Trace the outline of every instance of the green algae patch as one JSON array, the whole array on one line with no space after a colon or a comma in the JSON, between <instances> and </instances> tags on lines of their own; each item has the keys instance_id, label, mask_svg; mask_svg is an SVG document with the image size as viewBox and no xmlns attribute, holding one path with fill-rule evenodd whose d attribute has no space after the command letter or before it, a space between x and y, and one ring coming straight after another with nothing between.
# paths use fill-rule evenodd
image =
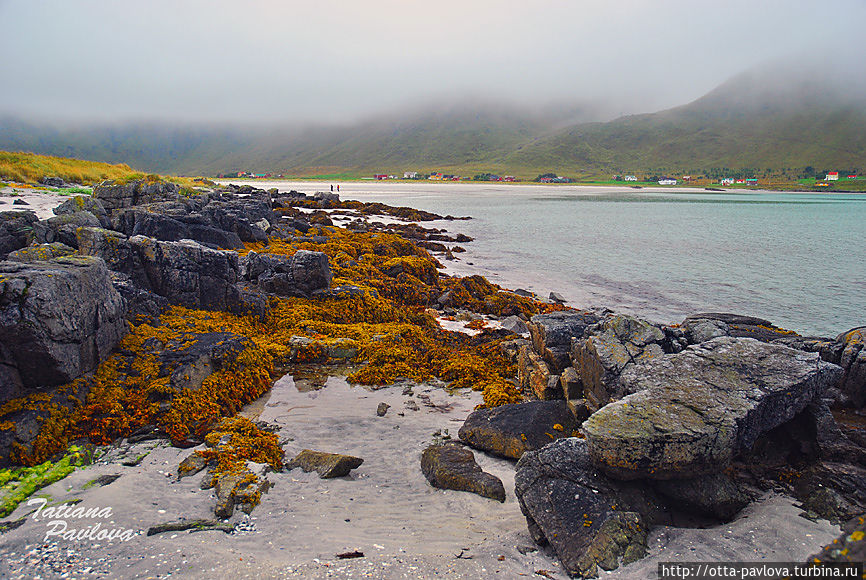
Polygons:
<instances>
[{"instance_id":1,"label":"green algae patch","mask_svg":"<svg viewBox=\"0 0 866 580\"><path fill-rule=\"evenodd\" d=\"M18 505L40 489L61 480L74 471L76 467L84 465L85 461L85 456L77 446L71 446L66 456L55 462L47 461L35 466L0 470L0 513L0 517L5 517L14 511Z\"/></svg>"}]
</instances>

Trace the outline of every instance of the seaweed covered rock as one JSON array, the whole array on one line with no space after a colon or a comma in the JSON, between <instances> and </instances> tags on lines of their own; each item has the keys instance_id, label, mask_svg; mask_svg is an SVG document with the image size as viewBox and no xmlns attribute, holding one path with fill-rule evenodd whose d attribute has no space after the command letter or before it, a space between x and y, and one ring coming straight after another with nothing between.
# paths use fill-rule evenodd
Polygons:
<instances>
[{"instance_id":1,"label":"seaweed covered rock","mask_svg":"<svg viewBox=\"0 0 866 580\"><path fill-rule=\"evenodd\" d=\"M341 454L322 452L304 449L294 458L286 464L286 469L290 470L299 467L305 472L316 471L321 479L340 477L348 475L350 471L360 466L363 462L362 458Z\"/></svg>"},{"instance_id":2,"label":"seaweed covered rock","mask_svg":"<svg viewBox=\"0 0 866 580\"><path fill-rule=\"evenodd\" d=\"M57 242L76 248L78 247L76 231L79 227L100 227L100 223L97 217L88 211L80 211L56 216L40 221L34 225L34 236L36 241L43 244Z\"/></svg>"},{"instance_id":3,"label":"seaweed covered rock","mask_svg":"<svg viewBox=\"0 0 866 580\"><path fill-rule=\"evenodd\" d=\"M503 405L490 409L482 409L475 411L469 415L458 433L459 439L474 448L502 457L518 460L525 452L539 449L556 439L572 436L578 426L565 401L531 401L526 403Z\"/></svg>"},{"instance_id":4,"label":"seaweed covered rock","mask_svg":"<svg viewBox=\"0 0 866 580\"><path fill-rule=\"evenodd\" d=\"M32 389L48 387L68 382L95 368L110 352L127 331L123 301L112 285L105 263L96 257L68 256L42 262L24 263L7 262L0 264L0 340L6 347L8 359L2 362L17 371L25 388Z\"/></svg>"},{"instance_id":5,"label":"seaweed covered rock","mask_svg":"<svg viewBox=\"0 0 866 580\"><path fill-rule=\"evenodd\" d=\"M33 212L27 211L6 211L0 213L0 259L4 259L8 253L22 248L29 245L33 237L33 229L35 224L39 221L37 216Z\"/></svg>"},{"instance_id":6,"label":"seaweed covered rock","mask_svg":"<svg viewBox=\"0 0 866 580\"><path fill-rule=\"evenodd\" d=\"M518 463L515 478L515 492L533 538L538 544L550 543L568 573L585 577L596 577L599 568L610 570L637 560L645 556L648 525L667 522L661 505L647 487L639 484L612 481L599 472L590 459L585 442L574 437L558 440L539 450L525 453Z\"/></svg>"},{"instance_id":7,"label":"seaweed covered rock","mask_svg":"<svg viewBox=\"0 0 866 580\"><path fill-rule=\"evenodd\" d=\"M437 488L471 492L501 502L505 501L505 491L502 481L494 475L484 472L480 466L476 463L473 452L455 443L440 445L430 445L423 452L421 458L421 470L430 484Z\"/></svg>"},{"instance_id":8,"label":"seaweed covered rock","mask_svg":"<svg viewBox=\"0 0 866 580\"><path fill-rule=\"evenodd\" d=\"M53 209L53 213L58 216L75 213L82 211L89 212L99 220L101 227L106 228L111 228L111 222L105 209L101 202L97 199L91 196L84 196L78 195L69 199Z\"/></svg>"},{"instance_id":9,"label":"seaweed covered rock","mask_svg":"<svg viewBox=\"0 0 866 580\"><path fill-rule=\"evenodd\" d=\"M600 321L600 317L595 314L571 311L559 311L533 316L528 325L535 351L540 354L550 368L552 373L558 374L571 365L570 358L570 351L572 340L583 338L586 329Z\"/></svg>"},{"instance_id":10,"label":"seaweed covered rock","mask_svg":"<svg viewBox=\"0 0 866 580\"><path fill-rule=\"evenodd\" d=\"M530 344L525 344L519 347L517 359L518 371L518 382L522 390L533 394L541 400L551 400L564 398L559 378L551 373L548 364L535 352Z\"/></svg>"},{"instance_id":11,"label":"seaweed covered rock","mask_svg":"<svg viewBox=\"0 0 866 580\"><path fill-rule=\"evenodd\" d=\"M847 522L843 528L842 534L831 543L824 547L821 552L809 558L803 567L816 566L820 568L822 564L832 565L833 563L858 564L862 566L866 559L866 516L860 515ZM816 573L815 577L819 577Z\"/></svg>"},{"instance_id":12,"label":"seaweed covered rock","mask_svg":"<svg viewBox=\"0 0 866 580\"><path fill-rule=\"evenodd\" d=\"M617 399L627 392L619 378L625 370L638 362L662 356L664 351L661 345L665 342L665 334L660 328L640 319L626 315L616 315L586 331L586 338L574 340L571 354L574 367L579 373L583 385L585 398L592 409L596 410L604 406L612 399Z\"/></svg>"},{"instance_id":13,"label":"seaweed covered rock","mask_svg":"<svg viewBox=\"0 0 866 580\"><path fill-rule=\"evenodd\" d=\"M180 187L176 184L154 179L145 179L123 183L111 180L105 181L93 189L93 197L98 200L107 212L111 213L116 210L142 204L179 199L180 193Z\"/></svg>"},{"instance_id":14,"label":"seaweed covered rock","mask_svg":"<svg viewBox=\"0 0 866 580\"><path fill-rule=\"evenodd\" d=\"M818 355L750 339L721 337L688 348L680 353L647 360L623 371L620 380L624 391L631 394L598 410L582 425L594 463L612 476L623 479L647 478L658 479L687 478L716 472L744 450L748 450L761 434L790 421L840 378L842 370L837 366L820 360Z\"/></svg>"},{"instance_id":15,"label":"seaweed covered rock","mask_svg":"<svg viewBox=\"0 0 866 580\"><path fill-rule=\"evenodd\" d=\"M327 254L299 249L291 258L275 255L250 252L245 258L246 272L245 276L248 280L253 281L264 291L283 296L309 297L315 292L328 289L333 278Z\"/></svg>"}]
</instances>

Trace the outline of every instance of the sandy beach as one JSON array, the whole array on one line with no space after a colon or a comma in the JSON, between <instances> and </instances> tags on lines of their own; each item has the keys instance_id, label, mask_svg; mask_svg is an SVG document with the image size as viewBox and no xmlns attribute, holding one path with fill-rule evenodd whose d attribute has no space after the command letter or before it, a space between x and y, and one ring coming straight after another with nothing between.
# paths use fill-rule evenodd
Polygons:
<instances>
[{"instance_id":1,"label":"sandy beach","mask_svg":"<svg viewBox=\"0 0 866 580\"><path fill-rule=\"evenodd\" d=\"M166 578L173 577L441 578L534 577L539 570L555 578L567 578L552 553L534 546L513 492L514 463L475 452L481 468L503 479L507 496L504 504L463 492L436 490L427 483L420 469L420 452L438 436L454 434L480 398L476 392L449 394L439 387L401 385L375 390L351 386L339 377L328 378L324 387L312 390L308 381L299 386L287 375L264 397L247 407L243 414L277 425L288 458L305 448L351 454L364 458L364 464L346 477L322 481L316 474L295 470L267 475L273 486L249 517L239 512L228 522L236 531L169 532L146 537L149 527L168 522L212 518L213 494L199 489L200 475L177 480L177 463L195 451L173 448L161 441L118 446L93 464L38 492L54 504L80 500L81 507L112 507L111 520L69 519L68 526L82 528L101 522L103 528L133 529L139 534L127 542L57 541L54 551L42 544L50 522L26 515L35 508L23 505L6 520L26 518L22 526L0 537L0 576L9 578L60 577L69 561L70 577ZM839 529L824 521L812 522L801 517L790 499L770 494L747 509L733 523L705 530L662 528L651 533L649 557L604 577L628 579L649 578L658 561L719 560L778 561L801 560L838 535ZM105 474L121 476L106 486L87 485ZM365 557L341 561L336 554L360 550ZM147 454L138 466L121 466L120 461ZM383 402L391 406L384 417L376 416L376 407Z\"/></svg>"}]
</instances>

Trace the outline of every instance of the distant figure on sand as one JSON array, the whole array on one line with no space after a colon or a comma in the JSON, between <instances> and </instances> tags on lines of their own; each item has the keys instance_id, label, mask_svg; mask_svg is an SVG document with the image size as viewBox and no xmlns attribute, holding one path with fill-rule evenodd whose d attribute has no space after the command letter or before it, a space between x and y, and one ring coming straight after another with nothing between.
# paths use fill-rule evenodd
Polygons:
<instances>
[{"instance_id":1,"label":"distant figure on sand","mask_svg":"<svg viewBox=\"0 0 866 580\"><path fill-rule=\"evenodd\" d=\"M332 192L334 191L334 187L332 183L330 186L330 191Z\"/></svg>"},{"instance_id":2,"label":"distant figure on sand","mask_svg":"<svg viewBox=\"0 0 866 580\"><path fill-rule=\"evenodd\" d=\"M338 183L337 188L337 192L341 191L340 190L340 186Z\"/></svg>"}]
</instances>

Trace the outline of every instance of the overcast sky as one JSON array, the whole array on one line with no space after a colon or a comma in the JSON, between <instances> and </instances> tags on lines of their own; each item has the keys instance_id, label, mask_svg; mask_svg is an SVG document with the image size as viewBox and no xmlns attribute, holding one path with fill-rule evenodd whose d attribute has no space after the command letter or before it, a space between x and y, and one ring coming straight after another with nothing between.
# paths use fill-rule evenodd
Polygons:
<instances>
[{"instance_id":1,"label":"overcast sky","mask_svg":"<svg viewBox=\"0 0 866 580\"><path fill-rule=\"evenodd\" d=\"M113 120L161 118L197 121L277 120L326 122L343 121L432 101L474 97L527 105L563 102L603 101L628 113L650 111L691 101L740 71L782 59L799 59L819 52L825 59L864 54L862 25L866 18L866 1L740 0L424 0L243 0L0 0L0 112L32 117Z\"/></svg>"}]
</instances>

